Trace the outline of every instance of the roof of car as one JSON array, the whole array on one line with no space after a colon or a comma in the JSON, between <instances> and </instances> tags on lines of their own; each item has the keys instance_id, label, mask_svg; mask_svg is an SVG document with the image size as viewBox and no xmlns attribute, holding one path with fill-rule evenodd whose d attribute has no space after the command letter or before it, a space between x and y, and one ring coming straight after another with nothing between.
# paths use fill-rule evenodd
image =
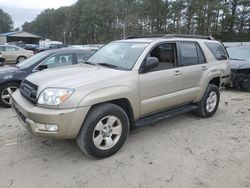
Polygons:
<instances>
[{"instance_id":1,"label":"roof of car","mask_svg":"<svg viewBox=\"0 0 250 188\"><path fill-rule=\"evenodd\" d=\"M45 52L51 53L64 52L92 52L96 50L81 49L76 48L64 47L66 48L54 49L46 50Z\"/></svg>"},{"instance_id":2,"label":"roof of car","mask_svg":"<svg viewBox=\"0 0 250 188\"><path fill-rule=\"evenodd\" d=\"M249 44L247 47L247 45L243 45L241 46L229 46L226 48L236 48L240 49L245 48L250 48Z\"/></svg>"}]
</instances>

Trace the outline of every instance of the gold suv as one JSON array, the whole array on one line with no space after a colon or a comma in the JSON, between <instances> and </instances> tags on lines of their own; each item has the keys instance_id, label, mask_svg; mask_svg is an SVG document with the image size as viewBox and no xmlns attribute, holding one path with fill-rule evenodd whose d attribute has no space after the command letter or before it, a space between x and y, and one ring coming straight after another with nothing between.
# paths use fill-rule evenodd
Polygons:
<instances>
[{"instance_id":1,"label":"gold suv","mask_svg":"<svg viewBox=\"0 0 250 188\"><path fill-rule=\"evenodd\" d=\"M76 139L80 149L90 156L101 158L110 156L119 150L126 140L129 130L146 125L171 116L193 111L201 117L210 117L215 113L219 104L220 96L219 90L227 81L230 72L227 53L223 45L219 42L210 37L173 35L167 35L158 37L132 37L122 40L111 42L99 50L84 63L68 67L44 71L30 75L22 82L20 90L13 94L12 106L19 119L29 132L35 136L58 139Z\"/></svg>"}]
</instances>

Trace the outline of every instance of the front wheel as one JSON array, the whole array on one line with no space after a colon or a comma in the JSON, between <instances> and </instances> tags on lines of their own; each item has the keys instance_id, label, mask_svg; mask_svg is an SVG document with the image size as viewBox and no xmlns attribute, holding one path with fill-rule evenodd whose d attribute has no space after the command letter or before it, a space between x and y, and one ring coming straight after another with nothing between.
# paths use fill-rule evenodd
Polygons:
<instances>
[{"instance_id":1,"label":"front wheel","mask_svg":"<svg viewBox=\"0 0 250 188\"><path fill-rule=\"evenodd\" d=\"M197 115L203 118L210 117L216 112L219 104L220 99L220 95L219 88L217 86L210 84L209 84L205 93L201 101L198 103L199 107L197 111L196 112Z\"/></svg>"},{"instance_id":2,"label":"front wheel","mask_svg":"<svg viewBox=\"0 0 250 188\"><path fill-rule=\"evenodd\" d=\"M77 138L77 143L80 149L88 155L94 157L99 158L103 158L111 156L115 153L121 148L125 141L127 137L129 129L129 121L128 117L126 113L123 109L116 105L109 103L98 105L91 109L86 118L85 122L84 122Z\"/></svg>"},{"instance_id":3,"label":"front wheel","mask_svg":"<svg viewBox=\"0 0 250 188\"><path fill-rule=\"evenodd\" d=\"M9 83L5 84L1 86L0 87L0 105L4 107L9 108L11 107L11 95L19 88L19 84L17 83Z\"/></svg>"}]
</instances>

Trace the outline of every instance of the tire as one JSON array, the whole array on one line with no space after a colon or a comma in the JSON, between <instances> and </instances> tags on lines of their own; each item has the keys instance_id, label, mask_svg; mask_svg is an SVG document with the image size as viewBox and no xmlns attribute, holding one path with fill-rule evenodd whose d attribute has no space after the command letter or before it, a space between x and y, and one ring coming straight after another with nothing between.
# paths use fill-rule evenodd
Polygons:
<instances>
[{"instance_id":1,"label":"tire","mask_svg":"<svg viewBox=\"0 0 250 188\"><path fill-rule=\"evenodd\" d=\"M205 118L213 116L217 110L219 103L220 99L220 95L219 88L217 86L210 84L209 84L205 93L201 101L198 103L199 107L197 111L196 110L196 115L198 115L200 117Z\"/></svg>"},{"instance_id":2,"label":"tire","mask_svg":"<svg viewBox=\"0 0 250 188\"><path fill-rule=\"evenodd\" d=\"M14 82L10 82L12 83L3 84L5 85L0 86L0 105L4 107L9 108L11 107L10 101L12 93L19 88L19 84Z\"/></svg>"},{"instance_id":3,"label":"tire","mask_svg":"<svg viewBox=\"0 0 250 188\"><path fill-rule=\"evenodd\" d=\"M19 63L25 60L26 59L28 58L24 56L19 56L17 59L16 63Z\"/></svg>"},{"instance_id":4,"label":"tire","mask_svg":"<svg viewBox=\"0 0 250 188\"><path fill-rule=\"evenodd\" d=\"M112 155L118 151L123 145L128 135L129 129L129 119L125 111L117 105L109 103L104 103L106 104L101 104L96 106L91 109L86 118L78 135L76 140L79 147L84 153L91 157L99 158L103 158L108 157Z\"/></svg>"}]
</instances>

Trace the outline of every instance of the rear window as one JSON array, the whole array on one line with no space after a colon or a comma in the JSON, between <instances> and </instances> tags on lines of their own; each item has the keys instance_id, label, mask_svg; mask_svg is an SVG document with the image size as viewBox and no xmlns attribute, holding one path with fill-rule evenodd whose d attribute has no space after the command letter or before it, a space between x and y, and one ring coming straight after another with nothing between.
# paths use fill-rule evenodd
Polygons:
<instances>
[{"instance_id":1,"label":"rear window","mask_svg":"<svg viewBox=\"0 0 250 188\"><path fill-rule=\"evenodd\" d=\"M226 51L225 51L223 46L221 45L223 44L208 42L205 43L205 44L210 50L213 54L217 60L226 60L227 58L227 56Z\"/></svg>"}]
</instances>

